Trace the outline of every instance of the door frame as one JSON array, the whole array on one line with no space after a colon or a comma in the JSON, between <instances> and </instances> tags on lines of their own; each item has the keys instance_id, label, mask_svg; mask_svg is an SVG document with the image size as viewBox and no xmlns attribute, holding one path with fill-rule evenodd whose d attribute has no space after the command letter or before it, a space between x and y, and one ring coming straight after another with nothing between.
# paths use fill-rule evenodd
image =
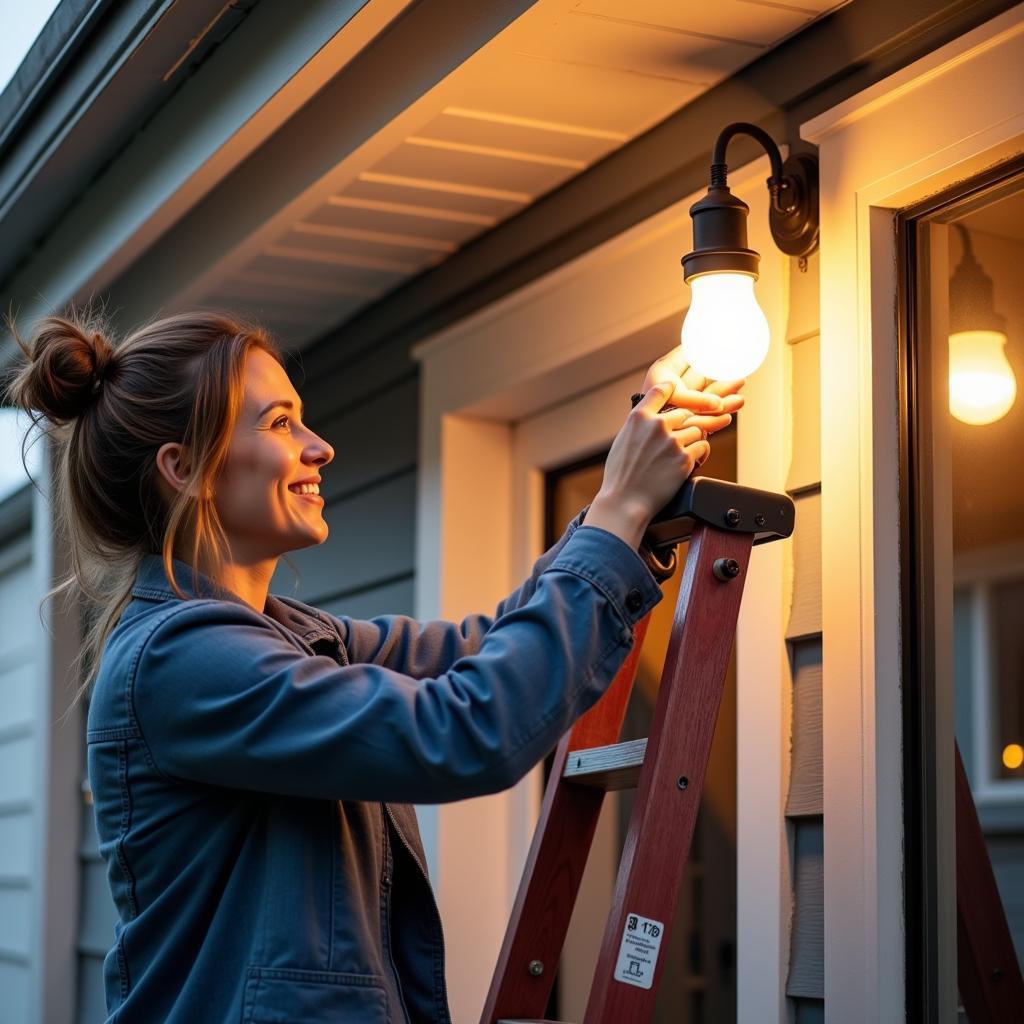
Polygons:
<instances>
[{"instance_id":1,"label":"door frame","mask_svg":"<svg viewBox=\"0 0 1024 1024\"><path fill-rule=\"evenodd\" d=\"M821 350L822 466L822 561L825 920L825 999L831 1021L898 1020L921 1011L907 985L904 868L900 590L898 331L900 300L897 213L1024 151L1024 5L1019 5L803 125L801 136L819 147L821 178ZM938 991L931 1021L953 1022L956 1012L956 947L953 762L936 765L936 891L945 895L935 914Z\"/></svg>"},{"instance_id":2,"label":"door frame","mask_svg":"<svg viewBox=\"0 0 1024 1024\"><path fill-rule=\"evenodd\" d=\"M614 380L669 349L689 299L677 262L692 240L688 208L702 193L698 192L417 345L412 352L421 365L420 466L417 518L416 616L454 618L493 605L519 581L529 554L539 553L544 508L538 482L548 460L530 467L514 465L514 424ZM757 548L737 634L739 714L737 975L740 1020L763 1021L765 1007L774 1005L784 1020L791 884L783 809L789 768L789 672L784 640L786 569L790 548L788 543ZM478 801L420 809L425 841L451 948L449 987L455 1016L479 1014L518 884L539 807L538 777L533 774L511 790ZM786 397L789 355L783 342L787 313L787 260L774 247L768 230L767 159L730 171L731 185L750 205L750 245L763 254L757 294L777 340L766 363L750 381L738 439L738 473L745 484L783 491L790 447ZM624 390L595 432L607 444L626 411ZM459 899L468 878L474 879L474 906ZM657 327L673 317L671 330Z\"/></svg>"}]
</instances>

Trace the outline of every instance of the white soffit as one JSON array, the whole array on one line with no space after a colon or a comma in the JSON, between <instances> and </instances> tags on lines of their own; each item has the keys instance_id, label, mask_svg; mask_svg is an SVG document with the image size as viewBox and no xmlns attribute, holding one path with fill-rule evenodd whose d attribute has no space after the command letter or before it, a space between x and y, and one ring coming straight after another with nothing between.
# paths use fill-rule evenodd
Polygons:
<instances>
[{"instance_id":1,"label":"white soffit","mask_svg":"<svg viewBox=\"0 0 1024 1024\"><path fill-rule=\"evenodd\" d=\"M775 45L841 4L822 0L786 4L761 0L718 0L713 5L677 0L541 0L327 174L214 261L170 304L242 307L261 317L287 344L301 345L433 265L638 136Z\"/></svg>"}]
</instances>

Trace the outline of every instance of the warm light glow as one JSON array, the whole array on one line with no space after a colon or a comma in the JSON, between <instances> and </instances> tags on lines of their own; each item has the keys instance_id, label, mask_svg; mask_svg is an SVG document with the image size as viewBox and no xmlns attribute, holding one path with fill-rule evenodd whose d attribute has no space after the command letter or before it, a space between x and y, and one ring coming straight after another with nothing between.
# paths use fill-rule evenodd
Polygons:
<instances>
[{"instance_id":1,"label":"warm light glow","mask_svg":"<svg viewBox=\"0 0 1024 1024\"><path fill-rule=\"evenodd\" d=\"M980 330L959 332L950 335L949 371L950 409L953 416L967 424L982 425L994 422L1004 416L1014 404L1016 393L1016 380L1005 354L1006 335L999 331Z\"/></svg>"},{"instance_id":2,"label":"warm light glow","mask_svg":"<svg viewBox=\"0 0 1024 1024\"><path fill-rule=\"evenodd\" d=\"M1002 754L1002 760L1005 767L1012 770L1019 768L1024 764L1024 748L1020 744L1012 743L1005 747Z\"/></svg>"},{"instance_id":3,"label":"warm light glow","mask_svg":"<svg viewBox=\"0 0 1024 1024\"><path fill-rule=\"evenodd\" d=\"M681 339L684 356L697 373L714 380L734 380L746 377L759 367L767 355L769 344L769 327L765 316L754 296L754 278L747 274L724 272L703 274L691 279L692 300L682 327Z\"/></svg>"}]
</instances>

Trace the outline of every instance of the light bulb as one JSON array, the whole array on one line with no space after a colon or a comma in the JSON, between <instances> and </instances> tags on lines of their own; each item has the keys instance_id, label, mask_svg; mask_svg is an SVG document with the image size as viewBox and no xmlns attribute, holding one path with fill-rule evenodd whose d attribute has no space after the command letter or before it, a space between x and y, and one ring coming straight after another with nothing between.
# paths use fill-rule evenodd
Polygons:
<instances>
[{"instance_id":1,"label":"light bulb","mask_svg":"<svg viewBox=\"0 0 1024 1024\"><path fill-rule=\"evenodd\" d=\"M1014 404L1016 393L1016 379L1005 353L1006 335L1000 331L990 330L957 331L949 336L949 370L950 410L954 417L968 424L982 425L994 422L1004 416Z\"/></svg>"},{"instance_id":2,"label":"light bulb","mask_svg":"<svg viewBox=\"0 0 1024 1024\"><path fill-rule=\"evenodd\" d=\"M767 320L754 295L754 277L748 274L729 272L701 274L691 279L692 300L683 324L681 335L683 353L688 362L698 373L713 380L734 380L746 377L760 366L768 352L770 336Z\"/></svg>"}]
</instances>

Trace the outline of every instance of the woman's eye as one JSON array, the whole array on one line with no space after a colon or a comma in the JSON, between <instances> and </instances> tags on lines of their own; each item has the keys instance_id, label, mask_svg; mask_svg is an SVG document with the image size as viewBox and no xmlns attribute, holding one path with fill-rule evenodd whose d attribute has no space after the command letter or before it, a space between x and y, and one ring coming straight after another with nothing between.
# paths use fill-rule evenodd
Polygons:
<instances>
[{"instance_id":1,"label":"woman's eye","mask_svg":"<svg viewBox=\"0 0 1024 1024\"><path fill-rule=\"evenodd\" d=\"M289 421L288 416L284 415L277 419L272 423L272 427L276 427L280 425L288 425Z\"/></svg>"}]
</instances>

